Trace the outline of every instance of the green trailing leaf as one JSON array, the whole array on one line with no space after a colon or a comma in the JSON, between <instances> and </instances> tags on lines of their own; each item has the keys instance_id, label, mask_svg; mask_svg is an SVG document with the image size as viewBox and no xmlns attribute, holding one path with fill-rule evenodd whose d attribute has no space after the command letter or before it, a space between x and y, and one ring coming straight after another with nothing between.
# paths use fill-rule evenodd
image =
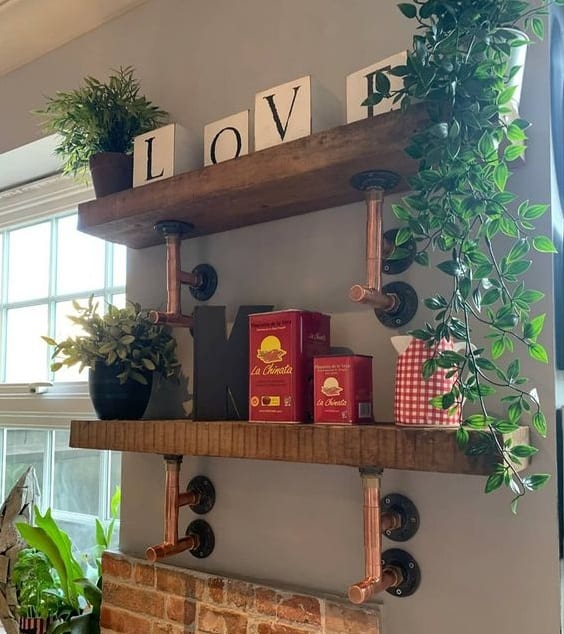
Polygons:
<instances>
[{"instance_id":1,"label":"green trailing leaf","mask_svg":"<svg viewBox=\"0 0 564 634\"><path fill-rule=\"evenodd\" d=\"M558 253L551 239L546 236L535 236L533 239L533 246L538 252L545 253Z\"/></svg>"},{"instance_id":2,"label":"green trailing leaf","mask_svg":"<svg viewBox=\"0 0 564 634\"><path fill-rule=\"evenodd\" d=\"M533 359L547 364L549 360L547 351L541 344L535 343L531 343L528 348L529 356Z\"/></svg>"},{"instance_id":3,"label":"green trailing leaf","mask_svg":"<svg viewBox=\"0 0 564 634\"><path fill-rule=\"evenodd\" d=\"M411 19L416 17L417 13L416 7L412 4L408 3L399 3L398 6L399 10L403 13L404 16Z\"/></svg>"},{"instance_id":4,"label":"green trailing leaf","mask_svg":"<svg viewBox=\"0 0 564 634\"><path fill-rule=\"evenodd\" d=\"M532 424L534 428L542 437L546 437L548 429L547 428L547 423L545 415L541 411L537 411L532 418Z\"/></svg>"},{"instance_id":5,"label":"green trailing leaf","mask_svg":"<svg viewBox=\"0 0 564 634\"><path fill-rule=\"evenodd\" d=\"M498 489L502 486L504 478L502 473L495 473L491 474L488 478L486 482L485 489L485 493L490 493L497 489Z\"/></svg>"},{"instance_id":6,"label":"green trailing leaf","mask_svg":"<svg viewBox=\"0 0 564 634\"><path fill-rule=\"evenodd\" d=\"M523 478L522 481L524 485L527 489L532 491L537 490L541 488L546 485L549 480L551 476L548 474L533 474Z\"/></svg>"}]
</instances>

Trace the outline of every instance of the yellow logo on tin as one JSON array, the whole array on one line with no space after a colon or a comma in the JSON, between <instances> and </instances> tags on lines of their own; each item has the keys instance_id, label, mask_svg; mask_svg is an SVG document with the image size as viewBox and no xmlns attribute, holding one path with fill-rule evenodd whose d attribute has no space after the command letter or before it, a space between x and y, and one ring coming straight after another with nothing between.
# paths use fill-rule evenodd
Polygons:
<instances>
[{"instance_id":1,"label":"yellow logo on tin","mask_svg":"<svg viewBox=\"0 0 564 634\"><path fill-rule=\"evenodd\" d=\"M257 358L266 364L281 362L283 358L287 353L282 348L281 342L276 336L270 335L263 339L257 352Z\"/></svg>"}]
</instances>

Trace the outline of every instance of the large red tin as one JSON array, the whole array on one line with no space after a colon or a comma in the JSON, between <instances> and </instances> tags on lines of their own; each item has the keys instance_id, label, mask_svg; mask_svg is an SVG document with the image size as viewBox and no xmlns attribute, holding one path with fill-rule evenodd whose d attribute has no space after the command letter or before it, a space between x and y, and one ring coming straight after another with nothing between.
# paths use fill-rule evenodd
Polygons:
<instances>
[{"instance_id":1,"label":"large red tin","mask_svg":"<svg viewBox=\"0 0 564 634\"><path fill-rule=\"evenodd\" d=\"M373 421L372 408L372 357L363 355L348 355L344 356L319 356L314 359L314 422L319 423L347 424L362 423L369 423Z\"/></svg>"},{"instance_id":2,"label":"large red tin","mask_svg":"<svg viewBox=\"0 0 564 634\"><path fill-rule=\"evenodd\" d=\"M255 422L308 422L313 420L313 398L312 394L313 360L314 355L328 354L330 345L330 317L321 313L298 310L286 310L267 313L253 314L249 316L250 344L249 420Z\"/></svg>"}]
</instances>

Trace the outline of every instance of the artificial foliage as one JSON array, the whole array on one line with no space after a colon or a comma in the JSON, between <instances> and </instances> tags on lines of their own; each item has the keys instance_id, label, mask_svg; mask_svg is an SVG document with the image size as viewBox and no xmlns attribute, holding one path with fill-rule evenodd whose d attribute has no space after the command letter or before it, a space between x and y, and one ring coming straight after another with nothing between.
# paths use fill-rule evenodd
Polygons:
<instances>
[{"instance_id":1,"label":"artificial foliage","mask_svg":"<svg viewBox=\"0 0 564 634\"><path fill-rule=\"evenodd\" d=\"M82 85L75 89L67 91L59 91L52 97L48 97L44 108L34 112L41 117L44 131L58 134L58 143L54 152L63 159L63 172L82 179L86 176L91 155L101 152L111 152L130 153L133 148L133 140L135 136L156 128L166 122L168 114L153 104L142 93L139 81L134 75L134 67L128 66L113 71L105 83L91 76L85 76Z\"/></svg>"},{"instance_id":2,"label":"artificial foliage","mask_svg":"<svg viewBox=\"0 0 564 634\"><path fill-rule=\"evenodd\" d=\"M531 44L526 31L542 39L548 2L537 5L515 0L417 0L397 5L404 16L415 21L417 27L406 63L375 76L375 92L364 103L371 106L387 98L399 102L403 111L412 106L426 108L427 124L413 135L405 151L420 163L418 171L409 181L411 192L392 208L395 215L404 224L397 234L395 258L405 256L405 245L412 237L418 245L416 261L427 266L434 251L438 269L449 278L450 292L426 298L425 305L434 313L432 322L411 333L436 351L422 368L424 378L443 367L455 381L451 390L432 399L433 406L455 412L457 403L465 406L457 436L459 447L470 455L489 454L495 457L485 488L488 493L505 485L513 491L512 508L515 513L519 498L544 486L550 474L518 472L520 462L538 452L531 444L514 444L509 435L521 425L529 425L544 438L548 426L533 382L522 373L519 355L526 354L542 364L549 361L547 350L539 341L546 316L536 308L544 293L530 287L526 275L532 263L532 252L551 254L556 250L550 238L539 233L536 222L546 213L548 205L518 198L511 190L512 167L524 159L529 121L516 117L511 102L515 89L510 83L519 69L510 65L512 48ZM441 339L465 342L462 352L438 351ZM388 75L403 78L403 87L392 91Z\"/></svg>"},{"instance_id":3,"label":"artificial foliage","mask_svg":"<svg viewBox=\"0 0 564 634\"><path fill-rule=\"evenodd\" d=\"M165 379L174 378L178 375L180 364L176 356L176 342L168 327L153 323L148 317L148 313L137 303L129 302L123 309L107 303L105 314L100 315L98 309L98 304L91 295L85 306L73 299L73 306L77 315L69 315L68 319L81 329L81 334L58 341L44 335L43 339L53 348L51 369L56 372L63 367L78 365L81 372L85 367L95 370L98 364L115 367L117 376L122 384L130 380L143 384L148 384L147 373L156 372Z\"/></svg>"}]
</instances>

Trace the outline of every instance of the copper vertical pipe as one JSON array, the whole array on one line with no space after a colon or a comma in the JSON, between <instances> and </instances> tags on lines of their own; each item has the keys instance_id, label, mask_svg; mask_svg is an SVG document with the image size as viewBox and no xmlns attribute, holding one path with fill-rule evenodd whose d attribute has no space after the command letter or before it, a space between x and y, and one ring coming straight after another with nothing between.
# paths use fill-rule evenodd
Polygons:
<instances>
[{"instance_id":1,"label":"copper vertical pipe","mask_svg":"<svg viewBox=\"0 0 564 634\"><path fill-rule=\"evenodd\" d=\"M382 221L383 189L377 188L366 191L367 218L366 225L366 287L371 290L381 291L381 271L382 249Z\"/></svg>"},{"instance_id":2,"label":"copper vertical pipe","mask_svg":"<svg viewBox=\"0 0 564 634\"><path fill-rule=\"evenodd\" d=\"M181 552L188 549L198 548L199 540L197 536L191 535L178 539L178 526L179 508L184 505L192 503L196 499L200 497L198 493L190 492L179 494L179 478L182 456L166 456L165 497L164 522L164 539L161 543L146 549L146 558L152 562L165 556Z\"/></svg>"},{"instance_id":3,"label":"copper vertical pipe","mask_svg":"<svg viewBox=\"0 0 564 634\"><path fill-rule=\"evenodd\" d=\"M363 603L373 595L386 589L400 584L402 580L401 572L394 567L390 566L382 569L382 531L397 527L398 522L401 526L401 518L394 513L385 513L384 527L380 510L380 495L382 471L377 469L361 469L364 502L363 507L364 541L365 575L363 580L349 587L348 592L349 599L354 603Z\"/></svg>"},{"instance_id":4,"label":"copper vertical pipe","mask_svg":"<svg viewBox=\"0 0 564 634\"><path fill-rule=\"evenodd\" d=\"M170 234L168 232L165 237L167 256L167 313L172 314L181 314L180 294L181 288L181 283L179 274L181 270L180 261L180 247L181 237L179 233Z\"/></svg>"}]
</instances>

